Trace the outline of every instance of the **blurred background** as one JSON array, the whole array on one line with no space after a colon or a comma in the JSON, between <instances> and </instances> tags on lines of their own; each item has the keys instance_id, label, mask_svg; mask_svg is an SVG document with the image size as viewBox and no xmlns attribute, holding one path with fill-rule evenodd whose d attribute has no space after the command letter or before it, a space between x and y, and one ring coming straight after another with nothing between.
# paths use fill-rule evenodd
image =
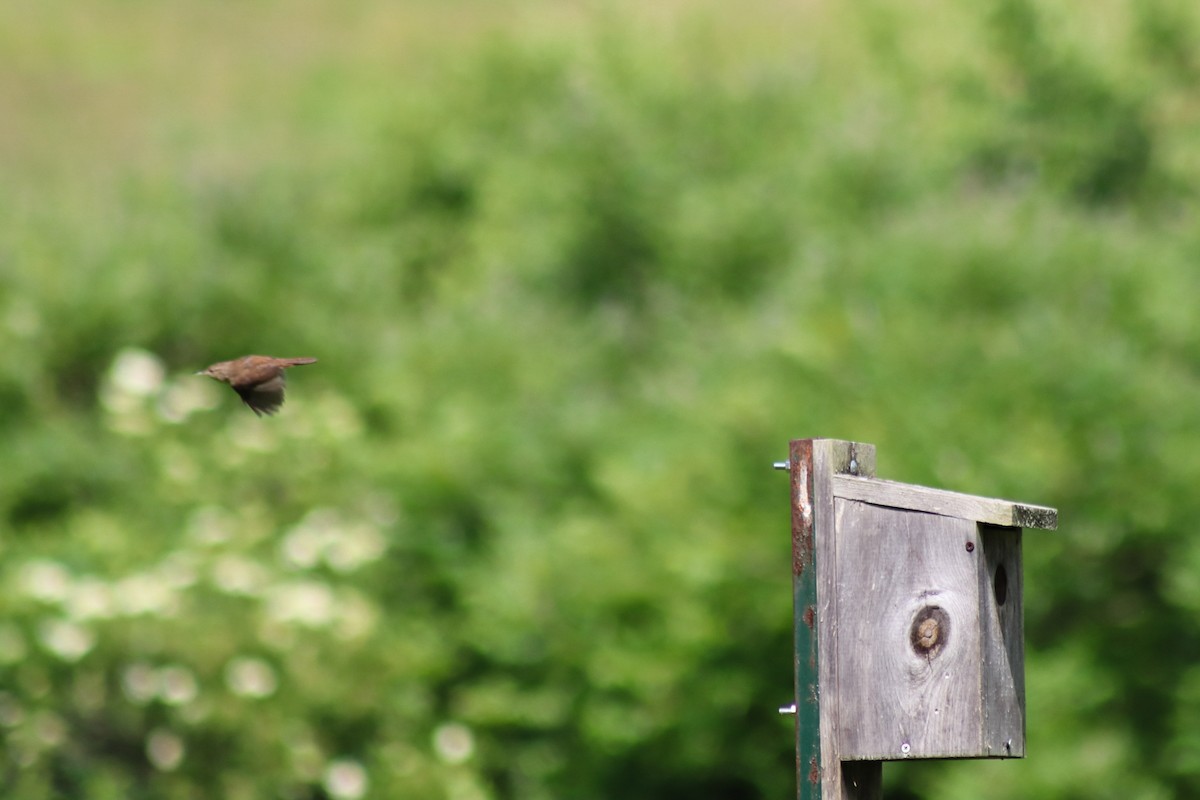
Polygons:
<instances>
[{"instance_id":1,"label":"blurred background","mask_svg":"<svg viewBox=\"0 0 1200 800\"><path fill-rule=\"evenodd\" d=\"M793 693L787 477L770 469L793 437L824 436L876 443L881 477L1059 507L1060 531L1026 534L1028 759L886 766L887 798L1168 798L1200 794L1200 424L1200 225L1200 9L1186 0L917 2L387 0L9 0L0 12L0 780L9 798L779 798L794 794L793 723L775 712ZM230 391L191 373L245 352L321 359L292 375L288 405L259 420Z\"/></svg>"}]
</instances>

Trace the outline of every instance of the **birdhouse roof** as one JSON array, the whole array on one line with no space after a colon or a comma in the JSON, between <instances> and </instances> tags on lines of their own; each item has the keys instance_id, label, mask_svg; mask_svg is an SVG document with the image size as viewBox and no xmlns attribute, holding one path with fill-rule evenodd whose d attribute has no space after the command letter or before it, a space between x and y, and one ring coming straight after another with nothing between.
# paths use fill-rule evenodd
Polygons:
<instances>
[{"instance_id":1,"label":"birdhouse roof","mask_svg":"<svg viewBox=\"0 0 1200 800\"><path fill-rule=\"evenodd\" d=\"M1001 499L977 496L874 478L843 474L833 475L833 497L863 502L883 506L971 520L982 523L1013 527L1053 530L1057 527L1057 510L1053 508Z\"/></svg>"}]
</instances>

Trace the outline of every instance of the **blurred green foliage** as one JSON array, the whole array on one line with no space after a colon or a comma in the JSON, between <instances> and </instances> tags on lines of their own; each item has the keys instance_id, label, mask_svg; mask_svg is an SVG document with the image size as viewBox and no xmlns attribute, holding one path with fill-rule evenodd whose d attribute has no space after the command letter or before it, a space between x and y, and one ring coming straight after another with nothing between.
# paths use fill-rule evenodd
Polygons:
<instances>
[{"instance_id":1,"label":"blurred green foliage","mask_svg":"<svg viewBox=\"0 0 1200 800\"><path fill-rule=\"evenodd\" d=\"M11 107L0 142L0 433L0 783L9 797L182 798L771 798L793 792L792 729L773 710L792 694L786 482L768 469L793 437L830 436L876 443L882 476L1059 506L1062 530L1027 537L1028 759L887 767L888 797L1168 798L1200 792L1200 546L1188 535L1200 514L1197 180L1200 22L1191 4L993 0L983 4L785 3L566 6L465 1L451 4L13 3L0 12L0 103ZM320 364L295 374L283 413L262 421L191 371L246 352L319 356Z\"/></svg>"}]
</instances>

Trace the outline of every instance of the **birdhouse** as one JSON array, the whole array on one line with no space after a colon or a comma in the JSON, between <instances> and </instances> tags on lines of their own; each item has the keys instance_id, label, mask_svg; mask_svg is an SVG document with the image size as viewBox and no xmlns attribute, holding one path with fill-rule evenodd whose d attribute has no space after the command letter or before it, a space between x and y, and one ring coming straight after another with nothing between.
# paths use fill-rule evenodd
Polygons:
<instances>
[{"instance_id":1,"label":"birdhouse","mask_svg":"<svg viewBox=\"0 0 1200 800\"><path fill-rule=\"evenodd\" d=\"M1053 529L1058 521L1055 509L882 480L875 476L875 449L869 444L807 438L792 442L787 468L791 477L794 602L796 615L796 695L798 776L801 797L878 798L881 763L885 760L1022 757L1025 752L1025 705L1021 536L1023 528Z\"/></svg>"}]
</instances>

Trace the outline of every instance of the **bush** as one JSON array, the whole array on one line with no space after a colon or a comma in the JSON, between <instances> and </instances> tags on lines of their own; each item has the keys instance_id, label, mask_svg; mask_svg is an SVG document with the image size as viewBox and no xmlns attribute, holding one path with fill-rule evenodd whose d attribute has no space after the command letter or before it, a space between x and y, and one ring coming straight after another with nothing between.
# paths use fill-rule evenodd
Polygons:
<instances>
[{"instance_id":1,"label":"bush","mask_svg":"<svg viewBox=\"0 0 1200 800\"><path fill-rule=\"evenodd\" d=\"M1059 506L1063 530L1027 540L1029 759L1020 763L888 767L894 796L1168 796L1192 792L1200 774L1189 755L1197 698L1189 637L1198 603L1188 531L1200 462L1190 451L1197 348L1190 306L1199 241L1187 220L1192 167L1186 48L1143 44L1194 39L1192 14L1150 3L1129 27L1116 9L1085 12L1130 39L1114 58L1108 42L1066 39L1051 4L1004 0L987 9L947 10L964 24L938 31L879 7L805 12L802 42L779 47L770 17L711 10L644 26L604 16L546 38L518 32L455 43L416 77L346 51L317 62L319 102L264 95L265 108L299 124L314 113L311 147L188 180L136 161L117 169L100 203L71 203L71 182L3 202L0 398L7 444L0 495L7 532L0 572L0 721L6 741L5 785L18 797L772 797L793 792L792 731L774 712L792 694L787 488L769 469L792 437L829 436L876 443L883 476ZM280 416L257 420L230 392L189 373L242 352L319 356L320 364L296 373ZM367 4L363 30L390 13Z\"/></svg>"}]
</instances>

